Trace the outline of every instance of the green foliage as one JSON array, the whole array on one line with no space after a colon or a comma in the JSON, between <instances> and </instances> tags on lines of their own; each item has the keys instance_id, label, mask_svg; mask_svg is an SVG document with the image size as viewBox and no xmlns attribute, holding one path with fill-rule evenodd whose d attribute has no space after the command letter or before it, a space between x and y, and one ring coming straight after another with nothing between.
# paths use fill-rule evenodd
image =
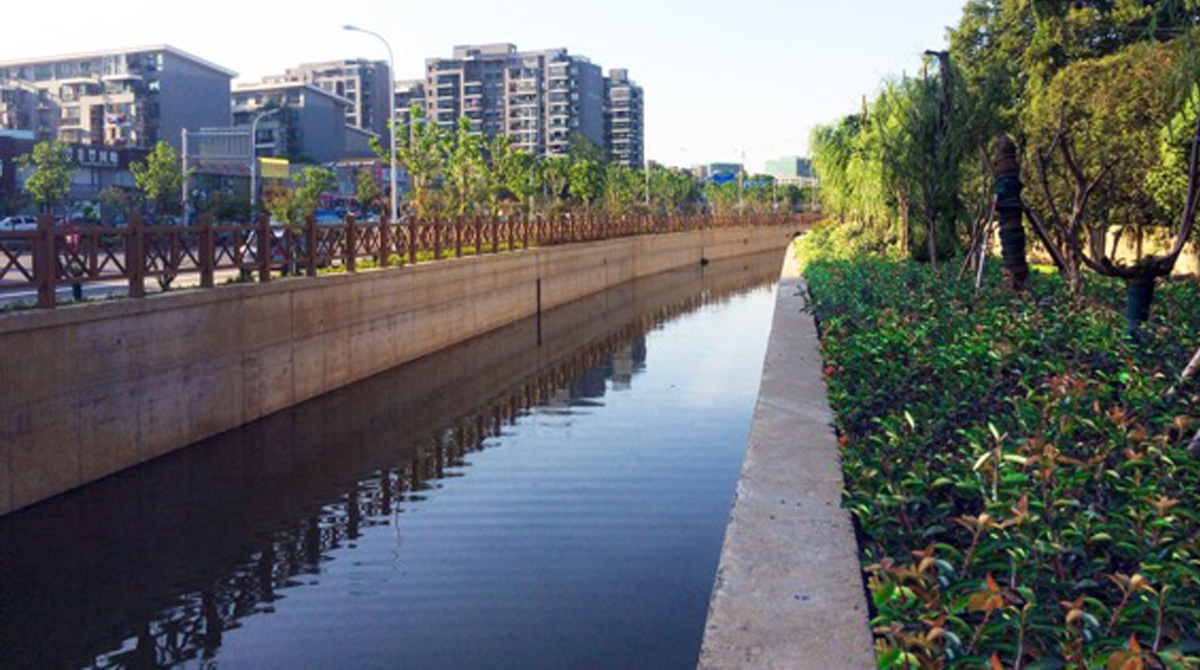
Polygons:
<instances>
[{"instance_id":1,"label":"green foliage","mask_svg":"<svg viewBox=\"0 0 1200 670\"><path fill-rule=\"evenodd\" d=\"M585 207L590 207L602 196L605 190L605 167L600 163L586 159L580 159L573 162L569 168L569 192L574 199Z\"/></svg>"},{"instance_id":2,"label":"green foliage","mask_svg":"<svg viewBox=\"0 0 1200 670\"><path fill-rule=\"evenodd\" d=\"M795 242L793 249L799 259L801 269L816 261L853 260L867 257L896 258L899 250L894 238L888 236L878 228L855 222L840 223L827 219L814 224L808 233Z\"/></svg>"},{"instance_id":3,"label":"green foliage","mask_svg":"<svg viewBox=\"0 0 1200 670\"><path fill-rule=\"evenodd\" d=\"M133 163L131 167L137 185L155 212L165 214L180 211L182 204L180 199L184 176L179 155L172 146L160 140L144 161Z\"/></svg>"},{"instance_id":4,"label":"green foliage","mask_svg":"<svg viewBox=\"0 0 1200 670\"><path fill-rule=\"evenodd\" d=\"M978 106L965 87L953 85L958 73L938 71L935 76L903 77L888 81L872 103L865 106L862 114L846 117L832 126L816 127L810 139L814 167L821 179L822 211L871 227L898 230L897 241L916 258L929 259L935 247L939 257L950 257L958 245L959 223L963 216L961 197L964 166L981 134L973 109ZM934 231L936 245L930 245L930 231Z\"/></svg>"},{"instance_id":5,"label":"green foliage","mask_svg":"<svg viewBox=\"0 0 1200 670\"><path fill-rule=\"evenodd\" d=\"M847 485L844 505L859 521L862 560L877 613L872 623L881 660L896 667L981 668L994 656L1003 667L1199 668L1200 589L1200 457L1186 448L1199 423L1200 382L1192 379L1175 395L1167 395L1200 338L1200 298L1193 281L1163 286L1142 347L1134 348L1124 339L1112 283L1092 282L1082 302L1065 301L1061 276L1042 276L1022 296L1006 291L998 272L988 273L982 292L954 279L952 268L874 261L809 263L805 273L812 295L810 307L820 324L825 370ZM1125 665L1138 656L1145 665Z\"/></svg>"},{"instance_id":6,"label":"green foliage","mask_svg":"<svg viewBox=\"0 0 1200 670\"><path fill-rule=\"evenodd\" d=\"M201 200L198 204L198 209L201 213L209 215L219 222L244 222L252 219L252 215L249 203L244 196L240 197L232 193L216 192Z\"/></svg>"},{"instance_id":7,"label":"green foliage","mask_svg":"<svg viewBox=\"0 0 1200 670\"><path fill-rule=\"evenodd\" d=\"M367 212L379 208L383 194L383 188L378 184L373 170L367 169L359 169L356 175L356 199L363 211Z\"/></svg>"},{"instance_id":8,"label":"green foliage","mask_svg":"<svg viewBox=\"0 0 1200 670\"><path fill-rule=\"evenodd\" d=\"M1158 171L1161 161L1161 134L1172 118L1171 99L1167 94L1167 78L1176 64L1177 51L1173 46L1142 43L1127 47L1103 58L1081 61L1062 68L1054 78L1030 103L1024 122L1031 150L1027 162L1032 165L1038 158L1046 159L1050 184L1059 211L1070 212L1075 194L1073 177L1060 143L1064 141L1079 169L1090 179L1109 169L1109 177L1098 183L1091 202L1092 212L1087 218L1097 226L1112 220L1134 224L1162 224L1161 213L1144 187L1151 173ZM1182 132L1190 139L1190 127Z\"/></svg>"},{"instance_id":9,"label":"green foliage","mask_svg":"<svg viewBox=\"0 0 1200 670\"><path fill-rule=\"evenodd\" d=\"M65 143L58 141L42 142L35 145L32 152L19 158L20 165L33 167L33 171L26 181L24 186L38 206L44 211L51 211L65 199L70 192L70 171L74 165L69 148Z\"/></svg>"},{"instance_id":10,"label":"green foliage","mask_svg":"<svg viewBox=\"0 0 1200 670\"><path fill-rule=\"evenodd\" d=\"M427 219L442 212L456 216L502 214L501 202L510 197L533 212L539 204L555 212L571 207L605 207L611 214L624 215L644 210L646 173L606 161L602 150L580 133L572 133L569 155L543 158L512 148L512 139L501 135L488 138L474 130L471 120L460 117L453 137L425 117L423 110L415 105L410 111L411 124L397 130L397 161L410 175L412 202L419 218ZM659 168L650 175L655 210L661 212L682 212L697 205L700 198L695 179ZM389 158L387 149L373 139L373 148L385 161Z\"/></svg>"},{"instance_id":11,"label":"green foliage","mask_svg":"<svg viewBox=\"0 0 1200 670\"><path fill-rule=\"evenodd\" d=\"M484 145L482 136L472 131L470 119L461 116L458 120L453 146L446 158L447 185L454 213L460 216L467 215L487 187L485 176L487 168L483 152Z\"/></svg>"},{"instance_id":12,"label":"green foliage","mask_svg":"<svg viewBox=\"0 0 1200 670\"><path fill-rule=\"evenodd\" d=\"M305 167L303 177L297 175L294 179L297 188L272 193L267 200L267 207L273 218L286 224L295 226L302 225L308 217L314 213L319 203L321 196L337 189L337 181L333 171L319 167Z\"/></svg>"},{"instance_id":13,"label":"green foliage","mask_svg":"<svg viewBox=\"0 0 1200 670\"><path fill-rule=\"evenodd\" d=\"M435 209L431 191L445 169L450 145L449 139L437 123L427 119L422 106L415 104L409 110L409 122L396 130L396 157L398 164L408 172L413 192L413 198L418 216L426 219ZM375 151L385 160L390 160L389 149L381 146L374 138L371 143Z\"/></svg>"},{"instance_id":14,"label":"green foliage","mask_svg":"<svg viewBox=\"0 0 1200 670\"><path fill-rule=\"evenodd\" d=\"M542 173L551 207L557 207L561 204L561 200L567 195L567 188L570 182L570 172L571 164L569 159L565 157L549 157L542 161L543 169Z\"/></svg>"}]
</instances>

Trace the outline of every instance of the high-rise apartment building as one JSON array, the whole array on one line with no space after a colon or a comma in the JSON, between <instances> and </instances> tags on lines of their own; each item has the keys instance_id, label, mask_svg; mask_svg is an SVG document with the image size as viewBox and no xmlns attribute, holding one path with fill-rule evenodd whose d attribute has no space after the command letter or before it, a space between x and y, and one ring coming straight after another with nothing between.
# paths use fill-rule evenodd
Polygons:
<instances>
[{"instance_id":1,"label":"high-rise apartment building","mask_svg":"<svg viewBox=\"0 0 1200 670\"><path fill-rule=\"evenodd\" d=\"M426 60L425 102L428 118L450 129L462 115L470 119L473 130L491 135L503 133L513 138L514 148L539 155L565 155L569 151L573 135L577 133L603 150L605 146L605 86L600 67L581 56L569 54L565 48L522 52L511 43L456 46L450 59L434 58Z\"/></svg>"},{"instance_id":2,"label":"high-rise apartment building","mask_svg":"<svg viewBox=\"0 0 1200 670\"><path fill-rule=\"evenodd\" d=\"M643 89L630 79L626 69L611 69L605 80L605 146L609 160L631 167L641 167L645 161L644 142Z\"/></svg>"},{"instance_id":3,"label":"high-rise apartment building","mask_svg":"<svg viewBox=\"0 0 1200 670\"><path fill-rule=\"evenodd\" d=\"M38 140L57 139L76 144L148 148L161 140L180 146L181 130L228 125L230 120L230 82L236 73L167 45L150 46L0 62L0 127L33 131Z\"/></svg>"},{"instance_id":4,"label":"high-rise apartment building","mask_svg":"<svg viewBox=\"0 0 1200 670\"><path fill-rule=\"evenodd\" d=\"M404 125L408 123L412 104L424 109L426 103L425 82L422 78L415 80L400 80L395 82L394 94L397 125Z\"/></svg>"},{"instance_id":5,"label":"high-rise apartment building","mask_svg":"<svg viewBox=\"0 0 1200 670\"><path fill-rule=\"evenodd\" d=\"M262 84L276 84L292 82L300 82L312 84L348 101L345 111L345 121L347 125L375 133L386 142L388 130L389 96L393 94L392 74L386 61L372 61L364 59L346 59L317 63L309 63L285 70L285 74L263 77Z\"/></svg>"}]
</instances>

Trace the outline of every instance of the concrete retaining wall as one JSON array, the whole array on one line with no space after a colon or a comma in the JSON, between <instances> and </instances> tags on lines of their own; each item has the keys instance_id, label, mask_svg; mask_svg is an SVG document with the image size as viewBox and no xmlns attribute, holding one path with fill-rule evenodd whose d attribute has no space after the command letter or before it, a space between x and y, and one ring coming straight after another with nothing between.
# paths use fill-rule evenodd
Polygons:
<instances>
[{"instance_id":1,"label":"concrete retaining wall","mask_svg":"<svg viewBox=\"0 0 1200 670\"><path fill-rule=\"evenodd\" d=\"M638 237L428 263L405 268L171 293L149 298L0 316L0 514L5 514L538 312L631 280L695 263L785 248L794 232L789 227L721 230Z\"/></svg>"},{"instance_id":2,"label":"concrete retaining wall","mask_svg":"<svg viewBox=\"0 0 1200 670\"><path fill-rule=\"evenodd\" d=\"M776 309L747 448L710 605L699 667L705 670L783 669L794 670L870 670L876 667L868 610L851 518L841 504L843 480L816 329L812 317L803 311L807 290L794 262L786 264L777 291Z\"/></svg>"}]
</instances>

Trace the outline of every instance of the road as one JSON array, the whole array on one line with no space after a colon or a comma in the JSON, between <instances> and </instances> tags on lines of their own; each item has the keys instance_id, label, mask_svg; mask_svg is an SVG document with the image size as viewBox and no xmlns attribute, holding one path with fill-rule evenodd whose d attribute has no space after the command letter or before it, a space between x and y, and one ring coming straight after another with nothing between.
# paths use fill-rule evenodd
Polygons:
<instances>
[{"instance_id":1,"label":"road","mask_svg":"<svg viewBox=\"0 0 1200 670\"><path fill-rule=\"evenodd\" d=\"M84 283L82 286L85 299L97 300L113 296L123 296L128 294L128 280L114 280ZM0 309L19 303L24 303L33 306L37 300L37 289L21 289L0 291ZM189 272L176 278L172 283L171 290L176 290L198 286L200 279L199 272ZM214 284L219 285L239 274L238 270L229 269L216 271L214 275ZM72 300L72 293L70 284L57 287L56 293L59 304ZM159 292L158 282L152 278L146 281L147 294Z\"/></svg>"}]
</instances>

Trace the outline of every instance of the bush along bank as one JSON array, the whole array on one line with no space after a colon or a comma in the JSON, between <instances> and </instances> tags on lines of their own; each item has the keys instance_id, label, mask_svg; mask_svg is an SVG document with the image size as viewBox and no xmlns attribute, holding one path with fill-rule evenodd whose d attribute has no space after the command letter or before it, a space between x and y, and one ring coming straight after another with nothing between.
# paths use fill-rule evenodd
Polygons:
<instances>
[{"instance_id":1,"label":"bush along bank","mask_svg":"<svg viewBox=\"0 0 1200 670\"><path fill-rule=\"evenodd\" d=\"M999 273L989 274L979 294L944 264L936 269L907 262L822 260L809 263L805 272L820 330L831 404L835 413L846 483L845 505L857 519L863 568L871 595L880 668L1102 668L1117 670L1200 667L1200 456L1187 450L1200 421L1200 383L1193 379L1168 395L1200 340L1200 298L1194 282L1165 284L1156 296L1157 307L1136 348L1125 339L1120 287L1104 280L1089 281L1086 295L1072 301L1057 275L1033 277L1028 292L1019 296L1004 289Z\"/></svg>"}]
</instances>

